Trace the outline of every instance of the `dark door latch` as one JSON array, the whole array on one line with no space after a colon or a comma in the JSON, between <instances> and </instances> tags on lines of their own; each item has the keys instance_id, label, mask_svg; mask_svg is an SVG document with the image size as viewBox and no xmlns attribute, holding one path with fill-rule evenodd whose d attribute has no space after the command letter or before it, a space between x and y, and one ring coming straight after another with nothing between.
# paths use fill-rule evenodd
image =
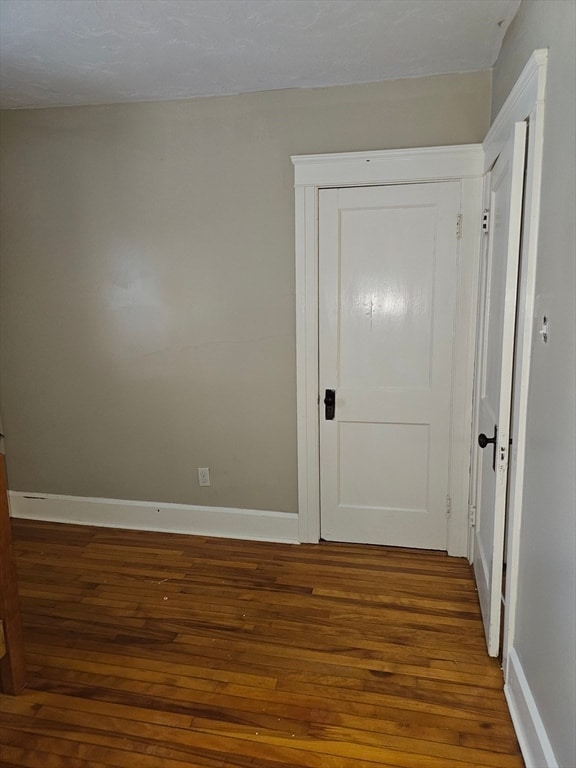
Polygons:
<instances>
[{"instance_id":1,"label":"dark door latch","mask_svg":"<svg viewBox=\"0 0 576 768\"><path fill-rule=\"evenodd\" d=\"M324 404L325 406L325 420L333 420L335 417L335 390L331 389L326 389L325 392Z\"/></svg>"},{"instance_id":2,"label":"dark door latch","mask_svg":"<svg viewBox=\"0 0 576 768\"><path fill-rule=\"evenodd\" d=\"M493 447L492 464L493 471L495 471L496 452L497 432L497 427L495 424L494 431L494 435L492 438L488 438L484 433L480 433L478 437L478 445L483 449L491 443Z\"/></svg>"}]
</instances>

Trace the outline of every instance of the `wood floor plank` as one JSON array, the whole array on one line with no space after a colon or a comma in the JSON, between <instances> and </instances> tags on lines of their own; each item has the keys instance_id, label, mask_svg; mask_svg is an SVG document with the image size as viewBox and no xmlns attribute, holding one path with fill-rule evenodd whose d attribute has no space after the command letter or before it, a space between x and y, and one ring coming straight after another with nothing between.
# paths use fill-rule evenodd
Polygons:
<instances>
[{"instance_id":1,"label":"wood floor plank","mask_svg":"<svg viewBox=\"0 0 576 768\"><path fill-rule=\"evenodd\" d=\"M347 544L289 545L98 528L19 520L13 522L30 684L20 697L0 697L0 765L5 768L377 768L522 768L523 764L502 691L502 677L496 661L487 657L474 582L467 562L435 552Z\"/></svg>"},{"instance_id":2,"label":"wood floor plank","mask_svg":"<svg viewBox=\"0 0 576 768\"><path fill-rule=\"evenodd\" d=\"M274 688L278 682L275 677L255 674L239 673L203 666L199 666L142 658L137 658L131 666L126 665L126 656L110 653L81 651L74 648L66 649L64 654L57 654L37 645L28 644L28 658L31 663L42 664L59 668L65 666L71 669L76 669L85 671L96 670L101 674L107 669L113 674L114 672L133 676L136 670L141 680L144 672L151 672L161 676L164 681L170 678L181 680L192 678L216 682L233 682L238 684L257 686L261 688Z\"/></svg>"}]
</instances>

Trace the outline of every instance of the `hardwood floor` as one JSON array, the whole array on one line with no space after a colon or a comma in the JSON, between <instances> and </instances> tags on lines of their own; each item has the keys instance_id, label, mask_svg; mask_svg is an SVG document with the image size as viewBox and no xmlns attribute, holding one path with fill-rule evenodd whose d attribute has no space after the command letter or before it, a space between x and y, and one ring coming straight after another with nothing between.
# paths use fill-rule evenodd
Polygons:
<instances>
[{"instance_id":1,"label":"hardwood floor","mask_svg":"<svg viewBox=\"0 0 576 768\"><path fill-rule=\"evenodd\" d=\"M330 544L296 546L20 521L13 521L26 641L29 685L19 697L1 696L0 765L42 768L188 768L192 767L295 768L374 768L381 765L409 768L520 768L523 764L504 699L498 662L487 657L474 584L467 561L435 553L366 546Z\"/></svg>"}]
</instances>

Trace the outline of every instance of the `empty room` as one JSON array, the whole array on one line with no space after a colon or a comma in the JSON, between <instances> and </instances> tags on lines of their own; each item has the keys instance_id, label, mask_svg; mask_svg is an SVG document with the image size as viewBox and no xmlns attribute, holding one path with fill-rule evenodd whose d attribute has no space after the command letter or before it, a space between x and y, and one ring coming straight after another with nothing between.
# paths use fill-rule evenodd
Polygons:
<instances>
[{"instance_id":1,"label":"empty room","mask_svg":"<svg viewBox=\"0 0 576 768\"><path fill-rule=\"evenodd\" d=\"M575 768L576 760L576 0L0 0L0 765L4 768Z\"/></svg>"}]
</instances>

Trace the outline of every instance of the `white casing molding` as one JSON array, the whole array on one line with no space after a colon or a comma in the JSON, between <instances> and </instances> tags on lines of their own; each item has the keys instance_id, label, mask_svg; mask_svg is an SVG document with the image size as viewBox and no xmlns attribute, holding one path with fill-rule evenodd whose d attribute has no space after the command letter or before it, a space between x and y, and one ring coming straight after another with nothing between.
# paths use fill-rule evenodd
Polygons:
<instances>
[{"instance_id":1,"label":"white casing molding","mask_svg":"<svg viewBox=\"0 0 576 768\"><path fill-rule=\"evenodd\" d=\"M484 152L484 172L490 170L501 151L513 128L514 123L528 118L533 112L536 106L544 101L548 53L547 49L537 49L533 53L496 117L482 145Z\"/></svg>"},{"instance_id":2,"label":"white casing molding","mask_svg":"<svg viewBox=\"0 0 576 768\"><path fill-rule=\"evenodd\" d=\"M85 525L176 533L215 537L290 543L298 543L298 526L297 515L283 512L214 507L208 507L180 504L69 496L9 491L10 515L16 518Z\"/></svg>"},{"instance_id":3,"label":"white casing molding","mask_svg":"<svg viewBox=\"0 0 576 768\"><path fill-rule=\"evenodd\" d=\"M508 659L508 679L505 685L504 690L516 733L527 768L560 768L557 761L541 717L518 656L515 650L511 648Z\"/></svg>"},{"instance_id":4,"label":"white casing molding","mask_svg":"<svg viewBox=\"0 0 576 768\"><path fill-rule=\"evenodd\" d=\"M452 422L452 460L450 475L451 516L448 521L447 549L450 555L464 556L468 555L468 505L476 303L481 224L482 181L484 158L481 144L302 156L292 156L295 170L297 393L299 513L299 537L302 542L318 543L320 536L318 365L318 189L351 186L384 185L455 180L461 183L463 223L462 238L459 242L458 307L455 327L454 382L459 385L454 388Z\"/></svg>"},{"instance_id":5,"label":"white casing molding","mask_svg":"<svg viewBox=\"0 0 576 768\"><path fill-rule=\"evenodd\" d=\"M481 145L475 144L449 146L354 152L330 154L291 156L295 168L295 187L316 187L320 188L403 183L412 183L475 177L483 174L483 157L481 153Z\"/></svg>"}]
</instances>

